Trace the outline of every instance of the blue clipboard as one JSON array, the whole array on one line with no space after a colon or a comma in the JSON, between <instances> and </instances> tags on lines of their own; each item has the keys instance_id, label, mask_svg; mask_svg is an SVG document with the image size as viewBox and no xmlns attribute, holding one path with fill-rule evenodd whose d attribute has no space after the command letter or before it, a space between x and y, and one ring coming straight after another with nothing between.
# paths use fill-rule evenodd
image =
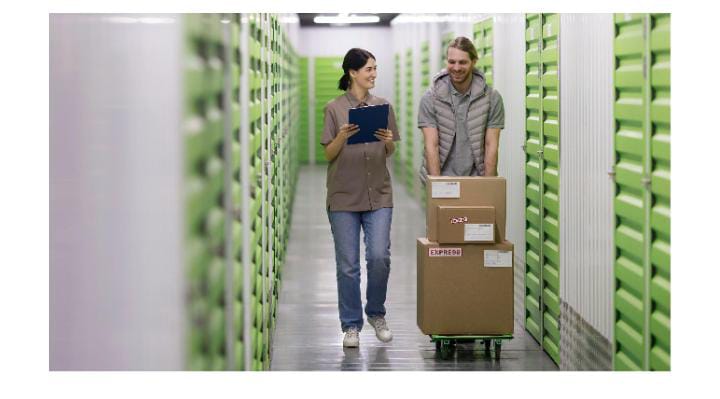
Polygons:
<instances>
[{"instance_id":1,"label":"blue clipboard","mask_svg":"<svg viewBox=\"0 0 720 399\"><path fill-rule=\"evenodd\" d=\"M349 111L349 123L358 125L360 130L347 139L347 144L355 144L381 141L373 135L379 129L387 129L389 110L389 104L384 104L380 105L373 105L357 108L351 108Z\"/></svg>"}]
</instances>

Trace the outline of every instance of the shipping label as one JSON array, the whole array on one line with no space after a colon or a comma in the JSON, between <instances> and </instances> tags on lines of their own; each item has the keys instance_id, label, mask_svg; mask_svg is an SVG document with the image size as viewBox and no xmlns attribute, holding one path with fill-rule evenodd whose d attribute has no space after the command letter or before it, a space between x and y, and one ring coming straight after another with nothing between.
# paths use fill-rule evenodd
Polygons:
<instances>
[{"instance_id":1,"label":"shipping label","mask_svg":"<svg viewBox=\"0 0 720 399\"><path fill-rule=\"evenodd\" d=\"M429 248L428 253L429 257L462 257L462 248L439 248Z\"/></svg>"},{"instance_id":2,"label":"shipping label","mask_svg":"<svg viewBox=\"0 0 720 399\"><path fill-rule=\"evenodd\" d=\"M494 224L465 224L464 229L464 241L494 241Z\"/></svg>"},{"instance_id":3,"label":"shipping label","mask_svg":"<svg viewBox=\"0 0 720 399\"><path fill-rule=\"evenodd\" d=\"M484 253L484 267L512 267L512 251L492 250L485 250Z\"/></svg>"},{"instance_id":4,"label":"shipping label","mask_svg":"<svg viewBox=\"0 0 720 399\"><path fill-rule=\"evenodd\" d=\"M431 191L432 198L460 198L460 182L432 182L432 193Z\"/></svg>"}]
</instances>

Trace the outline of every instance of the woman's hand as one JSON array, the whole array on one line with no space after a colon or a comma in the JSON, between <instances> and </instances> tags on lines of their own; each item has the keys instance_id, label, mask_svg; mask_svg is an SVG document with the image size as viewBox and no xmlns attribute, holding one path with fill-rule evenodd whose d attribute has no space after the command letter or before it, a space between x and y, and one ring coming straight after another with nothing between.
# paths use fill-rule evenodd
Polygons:
<instances>
[{"instance_id":1,"label":"woman's hand","mask_svg":"<svg viewBox=\"0 0 720 399\"><path fill-rule=\"evenodd\" d=\"M394 142L393 141L393 132L387 129L378 129L375 133L374 135L377 139L386 144Z\"/></svg>"},{"instance_id":2,"label":"woman's hand","mask_svg":"<svg viewBox=\"0 0 720 399\"><path fill-rule=\"evenodd\" d=\"M359 131L359 126L354 124L343 124L338 132L338 136L342 137L343 140L347 140L350 137L355 134Z\"/></svg>"}]
</instances>

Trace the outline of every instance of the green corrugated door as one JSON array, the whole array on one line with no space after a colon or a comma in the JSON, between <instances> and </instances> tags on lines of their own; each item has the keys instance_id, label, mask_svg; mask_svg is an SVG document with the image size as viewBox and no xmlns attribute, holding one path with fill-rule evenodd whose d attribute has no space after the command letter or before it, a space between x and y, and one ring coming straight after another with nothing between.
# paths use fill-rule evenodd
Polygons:
<instances>
[{"instance_id":1,"label":"green corrugated door","mask_svg":"<svg viewBox=\"0 0 720 399\"><path fill-rule=\"evenodd\" d=\"M342 93L338 88L338 82L343 73L342 66L343 57L317 57L315 60L315 107L315 159L316 163L326 163L324 152L324 148L320 143L323 131L324 109L326 104Z\"/></svg>"},{"instance_id":2,"label":"green corrugated door","mask_svg":"<svg viewBox=\"0 0 720 399\"><path fill-rule=\"evenodd\" d=\"M301 57L299 60L299 73L300 75L298 81L299 84L300 98L299 104L300 114L299 118L300 122L298 146L297 150L299 157L299 161L301 164L305 164L309 163L309 149L308 145L309 139L309 103L310 101L308 89L309 80L308 77L308 57Z\"/></svg>"},{"instance_id":3,"label":"green corrugated door","mask_svg":"<svg viewBox=\"0 0 720 399\"><path fill-rule=\"evenodd\" d=\"M616 370L670 370L670 18L669 14L615 14L615 158L616 195L615 200L616 227L615 234L615 343L614 366Z\"/></svg>"},{"instance_id":4,"label":"green corrugated door","mask_svg":"<svg viewBox=\"0 0 720 399\"><path fill-rule=\"evenodd\" d=\"M440 69L443 69L447 67L447 50L449 43L455 39L455 34L452 32L448 32L443 36L441 44L440 59Z\"/></svg>"},{"instance_id":5,"label":"green corrugated door","mask_svg":"<svg viewBox=\"0 0 720 399\"><path fill-rule=\"evenodd\" d=\"M399 129L402 125L402 111L404 108L402 105L401 80L401 60L400 62L401 55L398 53L395 54L395 95L394 108L397 120L396 122ZM394 161L394 170L395 176L399 181L403 181L403 173L404 171L402 158L405 139L404 138L397 143L396 151L393 157Z\"/></svg>"},{"instance_id":6,"label":"green corrugated door","mask_svg":"<svg viewBox=\"0 0 720 399\"><path fill-rule=\"evenodd\" d=\"M525 142L526 162L526 233L525 320L526 329L538 342L542 342L542 290L541 286L542 272L541 262L543 235L541 211L543 207L541 190L542 180L543 161L540 155L543 147L543 138L541 118L543 114L541 97L542 93L541 82L542 66L540 58L542 45L541 36L542 29L541 16L537 14L526 14L525 34L526 48L525 60L526 64L526 138Z\"/></svg>"},{"instance_id":7,"label":"green corrugated door","mask_svg":"<svg viewBox=\"0 0 720 399\"><path fill-rule=\"evenodd\" d=\"M482 58L482 50L484 41L483 38L484 33L483 26L484 28L483 21L473 24L473 42L477 51L478 55L478 62L476 65L477 68L482 70L481 60Z\"/></svg>"},{"instance_id":8,"label":"green corrugated door","mask_svg":"<svg viewBox=\"0 0 720 399\"><path fill-rule=\"evenodd\" d=\"M421 93L424 94L426 90L430 88L432 73L431 69L430 50L430 46L429 41L423 41L421 48ZM421 166L424 158L424 137L419 129L415 128L413 131L419 135L417 140L420 140L420 146L419 163ZM419 189L421 202L424 209L426 205L426 190ZM414 178L418 179L418 174L419 168L415 168L413 171ZM407 131L406 135L410 135L412 133ZM417 180L418 187L420 188L419 180ZM413 121L414 125L417 126L416 121Z\"/></svg>"},{"instance_id":9,"label":"green corrugated door","mask_svg":"<svg viewBox=\"0 0 720 399\"><path fill-rule=\"evenodd\" d=\"M526 222L526 327L556 363L560 362L560 289L559 174L559 138L560 134L559 121L559 14L527 14L526 19ZM483 37L487 36L487 30L483 30Z\"/></svg>"},{"instance_id":10,"label":"green corrugated door","mask_svg":"<svg viewBox=\"0 0 720 399\"><path fill-rule=\"evenodd\" d=\"M406 98L405 121L406 133L404 139L404 168L405 184L409 193L413 195L415 191L415 185L416 175L414 170L413 141L414 121L413 117L414 105L414 93L413 89L414 85L414 75L413 54L412 49L408 48L406 52L405 68L406 84Z\"/></svg>"},{"instance_id":11,"label":"green corrugated door","mask_svg":"<svg viewBox=\"0 0 720 399\"><path fill-rule=\"evenodd\" d=\"M478 52L478 61L476 64L476 68L482 71L485 75L487 83L491 85L493 84L493 18L488 18L474 25L474 40L477 52Z\"/></svg>"},{"instance_id":12,"label":"green corrugated door","mask_svg":"<svg viewBox=\"0 0 720 399\"><path fill-rule=\"evenodd\" d=\"M616 95L614 107L615 130L615 172L616 190L614 202L615 214L615 292L614 296L615 310L615 368L619 370L642 370L645 366L645 255L647 222L646 218L647 198L644 185L646 157L645 147L647 126L646 113L647 108L645 79L644 75L646 15L642 14L617 14L615 18L615 88Z\"/></svg>"},{"instance_id":13,"label":"green corrugated door","mask_svg":"<svg viewBox=\"0 0 720 399\"><path fill-rule=\"evenodd\" d=\"M559 96L559 35L560 21L559 14L543 14L542 53L541 51L542 70L541 85L543 89L542 101L543 167L542 177L543 197L543 218L542 222L543 232L543 268L542 272L543 290L543 347L556 363L560 364L560 263L559 196L560 140L559 113L560 109Z\"/></svg>"},{"instance_id":14,"label":"green corrugated door","mask_svg":"<svg viewBox=\"0 0 720 399\"><path fill-rule=\"evenodd\" d=\"M651 299L650 330L650 341L649 370L670 370L670 14L651 14L650 48L652 63L650 70L650 82L652 93L650 101L651 143L650 150L652 163L651 184L652 205L650 219L651 233L650 252L651 274L650 295Z\"/></svg>"}]
</instances>

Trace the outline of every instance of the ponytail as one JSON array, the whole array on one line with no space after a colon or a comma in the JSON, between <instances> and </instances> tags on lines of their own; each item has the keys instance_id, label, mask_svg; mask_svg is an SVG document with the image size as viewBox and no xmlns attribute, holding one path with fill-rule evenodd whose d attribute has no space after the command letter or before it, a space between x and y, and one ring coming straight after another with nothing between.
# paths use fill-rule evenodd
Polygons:
<instances>
[{"instance_id":1,"label":"ponytail","mask_svg":"<svg viewBox=\"0 0 720 399\"><path fill-rule=\"evenodd\" d=\"M345 91L348 89L350 82L350 77L348 73L346 72L339 80L339 84L338 86L339 90Z\"/></svg>"}]
</instances>

